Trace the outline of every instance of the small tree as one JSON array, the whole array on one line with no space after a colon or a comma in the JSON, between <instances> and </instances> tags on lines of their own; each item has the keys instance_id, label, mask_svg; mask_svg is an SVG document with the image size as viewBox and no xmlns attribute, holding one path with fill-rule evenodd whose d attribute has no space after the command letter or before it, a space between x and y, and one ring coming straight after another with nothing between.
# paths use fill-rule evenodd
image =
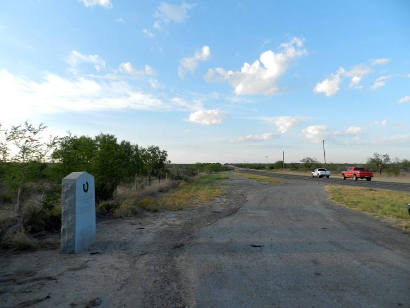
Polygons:
<instances>
[{"instance_id":1,"label":"small tree","mask_svg":"<svg viewBox=\"0 0 410 308\"><path fill-rule=\"evenodd\" d=\"M304 157L306 158L301 159L302 164L303 163L305 168L308 169L312 169L313 166L319 162L314 158L308 157Z\"/></svg>"},{"instance_id":2,"label":"small tree","mask_svg":"<svg viewBox=\"0 0 410 308\"><path fill-rule=\"evenodd\" d=\"M17 195L15 209L19 222L20 227L23 228L23 211L21 203L21 199L25 183L29 180L31 171L39 166L39 164L44 162L48 154L56 145L58 141L58 137L51 137L48 143L41 138L41 134L47 127L42 123L37 127L36 127L26 121L24 124L17 126L12 126L11 130L5 132L5 142L2 142L1 149L3 162L10 164L10 168L8 168L9 180L12 186L16 187Z\"/></svg>"},{"instance_id":3,"label":"small tree","mask_svg":"<svg viewBox=\"0 0 410 308\"><path fill-rule=\"evenodd\" d=\"M385 166L385 165L391 162L390 156L387 154L382 154L384 155L377 153L373 153L373 155L372 157L368 159L367 164L372 166L376 168L379 172L380 176Z\"/></svg>"},{"instance_id":4,"label":"small tree","mask_svg":"<svg viewBox=\"0 0 410 308\"><path fill-rule=\"evenodd\" d=\"M76 137L70 134L61 139L57 147L52 154L52 158L59 164L54 165L53 168L55 179L59 181L65 176L74 171L86 171L93 174L94 172L94 165L97 149L96 141L92 138L85 136Z\"/></svg>"},{"instance_id":5,"label":"small tree","mask_svg":"<svg viewBox=\"0 0 410 308\"><path fill-rule=\"evenodd\" d=\"M145 150L143 154L143 158L146 168L148 174L149 182L149 186L151 183L151 176L157 176L160 182L161 175L165 172L165 170L167 159L167 152L164 150L159 150L161 149L157 146L151 146L146 149Z\"/></svg>"}]
</instances>

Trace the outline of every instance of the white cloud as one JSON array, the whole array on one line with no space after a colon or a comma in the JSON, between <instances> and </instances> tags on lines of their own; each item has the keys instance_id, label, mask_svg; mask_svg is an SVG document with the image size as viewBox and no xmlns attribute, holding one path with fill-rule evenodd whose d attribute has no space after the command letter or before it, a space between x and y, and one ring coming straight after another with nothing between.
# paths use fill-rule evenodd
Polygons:
<instances>
[{"instance_id":1,"label":"white cloud","mask_svg":"<svg viewBox=\"0 0 410 308\"><path fill-rule=\"evenodd\" d=\"M142 32L147 36L151 38L155 37L155 34L149 29L146 28L142 29Z\"/></svg>"},{"instance_id":2,"label":"white cloud","mask_svg":"<svg viewBox=\"0 0 410 308\"><path fill-rule=\"evenodd\" d=\"M155 70L150 66L149 65L145 65L144 68L144 72L145 74L150 76L155 74Z\"/></svg>"},{"instance_id":3,"label":"white cloud","mask_svg":"<svg viewBox=\"0 0 410 308\"><path fill-rule=\"evenodd\" d=\"M386 64L390 62L390 59L386 58L379 58L381 59L377 59L373 60L371 64L374 65L379 65Z\"/></svg>"},{"instance_id":4,"label":"white cloud","mask_svg":"<svg viewBox=\"0 0 410 308\"><path fill-rule=\"evenodd\" d=\"M314 87L313 92L318 93L322 93L327 96L331 96L337 93L340 89L340 85L342 81L342 77L350 77L351 79L349 86L357 88L363 88L359 85L365 75L369 74L372 70L368 67L363 65L358 65L354 67L350 71L346 71L342 66L335 72L337 73L332 74L327 78L320 82Z\"/></svg>"},{"instance_id":5,"label":"white cloud","mask_svg":"<svg viewBox=\"0 0 410 308\"><path fill-rule=\"evenodd\" d=\"M0 114L0 121L7 121L11 119L20 121L43 114L51 114L65 112L76 112L131 109L138 110L168 110L172 109L171 103L166 102L147 93L138 90L127 82L123 80L105 80L80 77L76 77L72 79L67 79L51 73L46 74L41 81L34 81L21 76L16 76L4 69L0 71L0 102L7 102L7 108L3 108Z\"/></svg>"},{"instance_id":6,"label":"white cloud","mask_svg":"<svg viewBox=\"0 0 410 308\"><path fill-rule=\"evenodd\" d=\"M282 116L278 117L266 117L260 118L264 121L270 124L271 124L275 125L280 133L285 133L289 130L301 123L301 119L299 117L289 116Z\"/></svg>"},{"instance_id":7,"label":"white cloud","mask_svg":"<svg viewBox=\"0 0 410 308\"><path fill-rule=\"evenodd\" d=\"M198 110L190 114L189 117L188 121L190 122L199 124L204 125L211 125L220 124L223 120L223 115L221 111L215 109L212 109L208 110Z\"/></svg>"},{"instance_id":8,"label":"white cloud","mask_svg":"<svg viewBox=\"0 0 410 308\"><path fill-rule=\"evenodd\" d=\"M359 65L357 66L355 66L352 70L348 71L345 71L343 74L346 76L351 77L350 87L357 87L362 80L364 76L370 73L372 71L367 66Z\"/></svg>"},{"instance_id":9,"label":"white cloud","mask_svg":"<svg viewBox=\"0 0 410 308\"><path fill-rule=\"evenodd\" d=\"M228 81L233 89L236 95L250 95L254 94L273 95L279 91L277 84L278 79L287 69L293 59L306 54L306 51L303 47L303 40L295 37L288 42L281 44L277 53L270 50L263 52L258 59L251 64L245 62L242 66L240 71L227 71L220 67L209 69L205 77L206 81Z\"/></svg>"},{"instance_id":10,"label":"white cloud","mask_svg":"<svg viewBox=\"0 0 410 308\"><path fill-rule=\"evenodd\" d=\"M237 143L249 141L263 141L271 139L275 135L272 133L264 133L262 134L248 135L244 136L240 136L234 139L230 140L231 143Z\"/></svg>"},{"instance_id":11,"label":"white cloud","mask_svg":"<svg viewBox=\"0 0 410 308\"><path fill-rule=\"evenodd\" d=\"M183 23L187 17L188 11L197 5L194 3L187 3L183 2L180 4L173 4L162 2L158 8L154 16L155 16L156 20L153 27L157 29L161 28L164 24L168 24L170 22Z\"/></svg>"},{"instance_id":12,"label":"white cloud","mask_svg":"<svg viewBox=\"0 0 410 308\"><path fill-rule=\"evenodd\" d=\"M183 2L179 4L174 4L162 2L155 12L154 17L155 19L151 29L145 28L141 31L147 36L152 38L155 37L155 31L159 31L163 30L165 26L172 22L177 23L182 23L188 18L188 13L192 8L196 6L196 3L189 3Z\"/></svg>"},{"instance_id":13,"label":"white cloud","mask_svg":"<svg viewBox=\"0 0 410 308\"><path fill-rule=\"evenodd\" d=\"M306 138L315 143L319 143L322 140L327 136L331 134L331 133L325 125L313 125L307 127L302 130L302 133Z\"/></svg>"},{"instance_id":14,"label":"white cloud","mask_svg":"<svg viewBox=\"0 0 410 308\"><path fill-rule=\"evenodd\" d=\"M118 70L121 74L122 73L132 76L141 76L139 77L146 76L153 76L155 73L155 71L151 66L147 65L144 66L144 69L138 70L135 68L131 62L124 62L119 65ZM153 81L153 78L149 80Z\"/></svg>"},{"instance_id":15,"label":"white cloud","mask_svg":"<svg viewBox=\"0 0 410 308\"><path fill-rule=\"evenodd\" d=\"M216 67L216 68L209 69L206 75L205 76L205 80L209 82L218 82L229 81L229 80L234 74L234 72L232 71L227 71L224 69L220 67Z\"/></svg>"},{"instance_id":16,"label":"white cloud","mask_svg":"<svg viewBox=\"0 0 410 308\"><path fill-rule=\"evenodd\" d=\"M107 8L111 8L112 6L111 0L79 0L87 7L91 7L99 5L100 6Z\"/></svg>"},{"instance_id":17,"label":"white cloud","mask_svg":"<svg viewBox=\"0 0 410 308\"><path fill-rule=\"evenodd\" d=\"M193 57L189 57L183 58L180 62L180 64L178 70L178 74L180 78L184 78L185 74L188 72L194 72L196 69L200 61L205 61L209 58L210 54L210 50L209 46L203 46L200 51L196 52Z\"/></svg>"},{"instance_id":18,"label":"white cloud","mask_svg":"<svg viewBox=\"0 0 410 308\"><path fill-rule=\"evenodd\" d=\"M316 93L323 93L327 96L331 96L335 94L339 91L339 87L341 82L340 74L345 70L341 67L336 73L331 75L327 78L321 82L317 84L313 90Z\"/></svg>"},{"instance_id":19,"label":"white cloud","mask_svg":"<svg viewBox=\"0 0 410 308\"><path fill-rule=\"evenodd\" d=\"M91 55L83 54L75 50L72 50L71 54L66 58L66 62L71 66L71 70L72 72L76 72L76 68L81 64L86 63L94 65L94 67L96 71L100 71L106 67L106 64L104 60L100 56L96 54L95 55L89 54Z\"/></svg>"},{"instance_id":20,"label":"white cloud","mask_svg":"<svg viewBox=\"0 0 410 308\"><path fill-rule=\"evenodd\" d=\"M188 110L192 112L197 111L203 110L203 106L200 100L195 100L195 99L189 102L184 99L177 97L175 97L171 99L172 104L174 105L175 109L179 110L184 111Z\"/></svg>"},{"instance_id":21,"label":"white cloud","mask_svg":"<svg viewBox=\"0 0 410 308\"><path fill-rule=\"evenodd\" d=\"M410 96L407 96L400 98L398 101L399 104L410 102Z\"/></svg>"},{"instance_id":22,"label":"white cloud","mask_svg":"<svg viewBox=\"0 0 410 308\"><path fill-rule=\"evenodd\" d=\"M361 127L356 126L352 126L350 127L345 130L345 134L350 135L354 135L354 136L358 135L361 131L362 130Z\"/></svg>"},{"instance_id":23,"label":"white cloud","mask_svg":"<svg viewBox=\"0 0 410 308\"><path fill-rule=\"evenodd\" d=\"M119 65L119 71L123 73L126 73L130 75L135 75L137 71L136 70L132 64L133 63L128 62L124 62Z\"/></svg>"},{"instance_id":24,"label":"white cloud","mask_svg":"<svg viewBox=\"0 0 410 308\"><path fill-rule=\"evenodd\" d=\"M331 138L347 136L353 137L352 136L356 137L361 133L362 129L361 127L357 126L351 126L346 129L342 131L333 131L329 130L327 126L323 125L311 125L313 126L309 126L302 130L302 134L309 140L314 143L318 143L327 137L328 138L333 137Z\"/></svg>"},{"instance_id":25,"label":"white cloud","mask_svg":"<svg viewBox=\"0 0 410 308\"><path fill-rule=\"evenodd\" d=\"M387 80L388 80L392 77L390 76L381 76L377 78L374 83L372 87L374 89L376 89L385 85Z\"/></svg>"}]
</instances>

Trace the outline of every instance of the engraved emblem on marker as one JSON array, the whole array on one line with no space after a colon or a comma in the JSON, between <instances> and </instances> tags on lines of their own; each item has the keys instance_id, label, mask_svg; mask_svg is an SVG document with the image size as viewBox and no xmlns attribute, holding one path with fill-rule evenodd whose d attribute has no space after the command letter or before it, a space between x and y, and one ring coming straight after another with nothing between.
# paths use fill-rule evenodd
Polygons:
<instances>
[{"instance_id":1,"label":"engraved emblem on marker","mask_svg":"<svg viewBox=\"0 0 410 308\"><path fill-rule=\"evenodd\" d=\"M84 192L88 192L89 186L89 184L87 180L85 184L83 184L83 190Z\"/></svg>"}]
</instances>

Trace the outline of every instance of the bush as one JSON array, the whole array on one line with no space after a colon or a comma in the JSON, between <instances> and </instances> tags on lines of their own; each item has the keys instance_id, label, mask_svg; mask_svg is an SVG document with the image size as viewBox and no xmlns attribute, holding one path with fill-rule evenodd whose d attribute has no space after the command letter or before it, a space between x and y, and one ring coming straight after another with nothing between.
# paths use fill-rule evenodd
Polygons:
<instances>
[{"instance_id":1,"label":"bush","mask_svg":"<svg viewBox=\"0 0 410 308\"><path fill-rule=\"evenodd\" d=\"M107 134L101 134L93 138L84 136L79 137L73 136L68 136L63 138L58 147L53 153L52 156L57 163L53 165L53 172L49 172L60 182L61 178L74 171L87 171L95 177L96 202L112 199L117 187L121 181L143 175L150 179L154 176L160 178L165 174L165 168L167 161L167 152L155 146L151 146L145 149L126 141L118 142L115 136Z\"/></svg>"}]
</instances>

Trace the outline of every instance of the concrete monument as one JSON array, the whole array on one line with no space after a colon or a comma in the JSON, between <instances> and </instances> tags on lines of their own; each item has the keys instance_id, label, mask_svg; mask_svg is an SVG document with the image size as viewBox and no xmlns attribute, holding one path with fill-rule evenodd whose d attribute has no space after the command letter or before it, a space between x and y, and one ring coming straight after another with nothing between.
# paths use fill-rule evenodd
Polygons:
<instances>
[{"instance_id":1,"label":"concrete monument","mask_svg":"<svg viewBox=\"0 0 410 308\"><path fill-rule=\"evenodd\" d=\"M86 172L73 172L65 177L62 182L62 217L61 240L61 251L69 253L78 253L88 248L95 240L96 226L95 197L94 177Z\"/></svg>"}]
</instances>

